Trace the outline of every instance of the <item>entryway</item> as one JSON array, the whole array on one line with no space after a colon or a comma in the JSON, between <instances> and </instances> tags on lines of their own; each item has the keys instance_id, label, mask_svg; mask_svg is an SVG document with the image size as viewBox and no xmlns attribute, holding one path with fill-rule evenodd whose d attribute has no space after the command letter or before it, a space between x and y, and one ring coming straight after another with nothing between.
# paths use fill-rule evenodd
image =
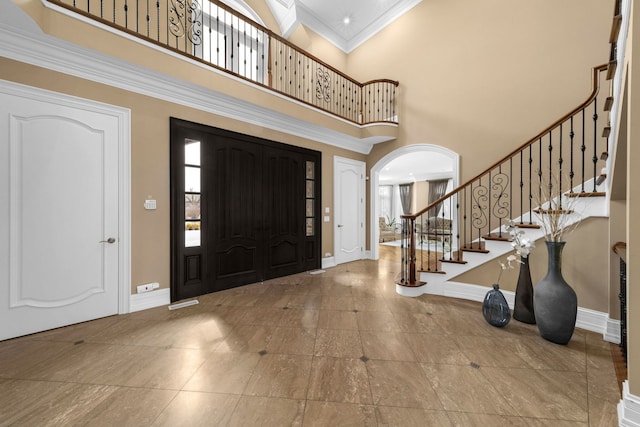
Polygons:
<instances>
[{"instance_id":1,"label":"entryway","mask_svg":"<svg viewBox=\"0 0 640 427\"><path fill-rule=\"evenodd\" d=\"M319 152L172 118L171 123L171 187L172 267L171 300L175 301L229 288L319 268L320 264L320 185L321 157Z\"/></svg>"},{"instance_id":2,"label":"entryway","mask_svg":"<svg viewBox=\"0 0 640 427\"><path fill-rule=\"evenodd\" d=\"M413 212L428 206L430 181L433 183L437 181L447 184L442 188L447 191L457 186L459 181L459 158L458 154L443 147L430 144L416 144L397 149L380 159L371 169L371 201L370 220L372 225L370 230L371 252L371 259L377 259L383 256L396 260L400 260L399 251L401 233L400 226L400 218L405 209ZM400 193L401 188L405 191L404 195L407 200L402 200ZM382 193L388 195L387 200L383 200ZM388 191L381 192L381 187Z\"/></svg>"}]
</instances>

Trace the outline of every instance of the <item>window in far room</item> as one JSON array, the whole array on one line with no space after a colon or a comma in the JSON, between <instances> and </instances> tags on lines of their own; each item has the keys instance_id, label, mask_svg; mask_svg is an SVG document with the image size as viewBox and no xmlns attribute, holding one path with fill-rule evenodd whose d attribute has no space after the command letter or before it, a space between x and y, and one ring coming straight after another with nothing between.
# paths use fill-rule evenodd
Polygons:
<instances>
[{"instance_id":1,"label":"window in far room","mask_svg":"<svg viewBox=\"0 0 640 427\"><path fill-rule=\"evenodd\" d=\"M393 186L389 185L379 185L379 196L380 216L384 218L386 222L394 218L393 213Z\"/></svg>"}]
</instances>

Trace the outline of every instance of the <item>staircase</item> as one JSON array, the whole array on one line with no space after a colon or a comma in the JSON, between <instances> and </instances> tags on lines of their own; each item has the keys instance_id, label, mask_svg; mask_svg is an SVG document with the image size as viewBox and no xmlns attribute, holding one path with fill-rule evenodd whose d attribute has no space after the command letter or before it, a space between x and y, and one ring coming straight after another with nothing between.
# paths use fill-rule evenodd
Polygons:
<instances>
[{"instance_id":1,"label":"staircase","mask_svg":"<svg viewBox=\"0 0 640 427\"><path fill-rule=\"evenodd\" d=\"M590 216L606 216L607 209L604 185L609 148L610 123L608 117L612 104L611 85L607 83L614 65L610 63L593 68L593 87L586 100L564 116L484 171L415 214L402 216L401 271L396 281L396 290L400 295L417 296L425 293L456 296L456 286L446 286L462 273L513 251L505 226L513 221L532 241L545 237L538 218L570 204L576 213L567 217L570 222L580 221Z\"/></svg>"}]
</instances>

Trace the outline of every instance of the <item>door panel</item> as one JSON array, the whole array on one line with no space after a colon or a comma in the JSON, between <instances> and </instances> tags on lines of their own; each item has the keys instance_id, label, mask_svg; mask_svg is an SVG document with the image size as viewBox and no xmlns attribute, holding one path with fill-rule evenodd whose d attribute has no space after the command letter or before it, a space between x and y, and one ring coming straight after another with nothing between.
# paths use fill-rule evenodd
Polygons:
<instances>
[{"instance_id":1,"label":"door panel","mask_svg":"<svg viewBox=\"0 0 640 427\"><path fill-rule=\"evenodd\" d=\"M260 280L261 267L260 262L263 256L261 244L261 215L262 194L259 190L262 172L261 165L261 154L257 147L244 145L236 140L228 138L216 138L212 141L206 141L203 145L203 193L207 209L203 221L203 231L207 244L211 247L208 262L215 267L210 272L209 282L211 290L219 290Z\"/></svg>"},{"instance_id":2,"label":"door panel","mask_svg":"<svg viewBox=\"0 0 640 427\"><path fill-rule=\"evenodd\" d=\"M303 258L304 237L303 232L304 208L302 195L304 182L303 167L300 155L282 150L271 149L265 148L264 212L265 216L265 237L268 249L265 254L265 278L272 278L294 273L300 271L300 264Z\"/></svg>"},{"instance_id":3,"label":"door panel","mask_svg":"<svg viewBox=\"0 0 640 427\"><path fill-rule=\"evenodd\" d=\"M110 315L118 313L118 119L114 116L8 95L0 94L0 192L8 191L9 209L0 211L0 227L8 227L9 267L4 269L5 260L0 260L1 270L9 272L6 298L0 299L0 340ZM112 243L104 242L111 237Z\"/></svg>"}]
</instances>

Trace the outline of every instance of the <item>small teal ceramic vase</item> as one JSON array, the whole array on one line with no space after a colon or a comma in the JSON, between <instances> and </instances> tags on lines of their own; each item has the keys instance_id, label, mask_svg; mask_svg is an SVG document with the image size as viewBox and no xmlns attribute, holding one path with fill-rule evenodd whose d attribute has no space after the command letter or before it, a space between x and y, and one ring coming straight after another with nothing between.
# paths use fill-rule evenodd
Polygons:
<instances>
[{"instance_id":1,"label":"small teal ceramic vase","mask_svg":"<svg viewBox=\"0 0 640 427\"><path fill-rule=\"evenodd\" d=\"M493 326L498 327L503 327L507 325L511 318L510 309L504 296L500 290L498 284L494 284L492 289L486 293L483 303L483 315L486 321Z\"/></svg>"}]
</instances>

